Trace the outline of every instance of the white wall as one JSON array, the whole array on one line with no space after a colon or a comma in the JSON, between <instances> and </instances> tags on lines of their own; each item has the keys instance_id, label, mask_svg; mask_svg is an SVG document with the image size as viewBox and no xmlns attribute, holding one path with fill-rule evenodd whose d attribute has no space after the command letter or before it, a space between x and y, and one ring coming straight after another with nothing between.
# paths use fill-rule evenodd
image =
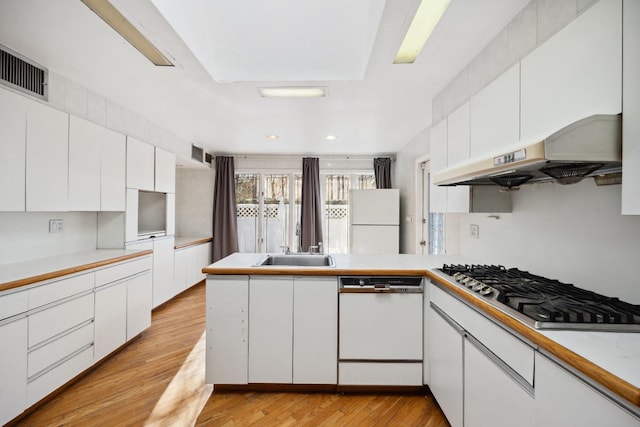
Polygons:
<instances>
[{"instance_id":1,"label":"white wall","mask_svg":"<svg viewBox=\"0 0 640 427\"><path fill-rule=\"evenodd\" d=\"M176 235L181 236L197 236L208 237L212 236L213 195L214 187L214 170L210 168L200 168L196 169L184 168L178 168L176 172Z\"/></svg>"},{"instance_id":2,"label":"white wall","mask_svg":"<svg viewBox=\"0 0 640 427\"><path fill-rule=\"evenodd\" d=\"M28 213L0 212L0 265L10 263L51 256L78 252L96 249L97 216L96 212L32 212ZM49 219L64 219L63 232L57 233L49 233Z\"/></svg>"}]
</instances>

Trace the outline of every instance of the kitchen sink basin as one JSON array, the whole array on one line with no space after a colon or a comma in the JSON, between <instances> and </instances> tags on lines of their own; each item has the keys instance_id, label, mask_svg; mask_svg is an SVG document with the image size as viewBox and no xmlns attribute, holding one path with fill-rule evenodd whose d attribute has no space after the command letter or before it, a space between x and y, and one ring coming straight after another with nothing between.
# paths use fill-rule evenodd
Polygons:
<instances>
[{"instance_id":1,"label":"kitchen sink basin","mask_svg":"<svg viewBox=\"0 0 640 427\"><path fill-rule=\"evenodd\" d=\"M335 263L333 259L330 255L320 254L298 253L294 253L290 254L268 254L259 259L253 266L255 267L266 266L281 266L304 267L327 267L331 268L335 267Z\"/></svg>"}]
</instances>

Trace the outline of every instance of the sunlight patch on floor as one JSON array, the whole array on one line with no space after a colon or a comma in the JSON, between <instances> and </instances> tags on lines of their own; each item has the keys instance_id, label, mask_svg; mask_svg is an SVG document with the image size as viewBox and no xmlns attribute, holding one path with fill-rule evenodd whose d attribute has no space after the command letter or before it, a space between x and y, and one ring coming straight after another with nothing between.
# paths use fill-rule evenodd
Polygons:
<instances>
[{"instance_id":1,"label":"sunlight patch on floor","mask_svg":"<svg viewBox=\"0 0 640 427\"><path fill-rule=\"evenodd\" d=\"M165 390L147 419L144 425L151 427L174 426L193 426L213 390L213 386L204 383L205 373L205 333L204 331L199 340L194 346L182 365Z\"/></svg>"}]
</instances>

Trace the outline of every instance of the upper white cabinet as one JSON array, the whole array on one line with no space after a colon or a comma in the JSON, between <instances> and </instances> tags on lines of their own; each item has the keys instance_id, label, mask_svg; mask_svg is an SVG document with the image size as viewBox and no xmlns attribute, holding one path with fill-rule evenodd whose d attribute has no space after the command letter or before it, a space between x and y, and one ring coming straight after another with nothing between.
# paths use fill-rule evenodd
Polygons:
<instances>
[{"instance_id":1,"label":"upper white cabinet","mask_svg":"<svg viewBox=\"0 0 640 427\"><path fill-rule=\"evenodd\" d=\"M623 154L622 210L622 214L635 215L640 215L640 169L640 2L633 0L624 0L623 31L623 120L622 124Z\"/></svg>"},{"instance_id":2,"label":"upper white cabinet","mask_svg":"<svg viewBox=\"0 0 640 427\"><path fill-rule=\"evenodd\" d=\"M175 193L176 160L174 153L171 153L156 147L155 150L155 192Z\"/></svg>"},{"instance_id":3,"label":"upper white cabinet","mask_svg":"<svg viewBox=\"0 0 640 427\"><path fill-rule=\"evenodd\" d=\"M126 168L127 172L127 188L134 188L139 190L171 193L175 193L175 154L166 151L143 142L131 137L127 137L127 164Z\"/></svg>"},{"instance_id":4,"label":"upper white cabinet","mask_svg":"<svg viewBox=\"0 0 640 427\"><path fill-rule=\"evenodd\" d=\"M149 191L154 191L154 183L155 163L154 146L138 140L128 135L127 140L126 171L126 184L127 188L132 188Z\"/></svg>"},{"instance_id":5,"label":"upper white cabinet","mask_svg":"<svg viewBox=\"0 0 640 427\"><path fill-rule=\"evenodd\" d=\"M595 114L616 114L621 112L622 82L622 0L601 0L535 50L521 61L521 139L536 137L544 137L579 119Z\"/></svg>"},{"instance_id":6,"label":"upper white cabinet","mask_svg":"<svg viewBox=\"0 0 640 427\"><path fill-rule=\"evenodd\" d=\"M125 135L103 128L99 128L100 132L101 163L100 207L100 211L125 211L126 189L126 139Z\"/></svg>"},{"instance_id":7,"label":"upper white cabinet","mask_svg":"<svg viewBox=\"0 0 640 427\"><path fill-rule=\"evenodd\" d=\"M25 211L25 148L27 108L24 98L6 90L0 89L0 211Z\"/></svg>"},{"instance_id":8,"label":"upper white cabinet","mask_svg":"<svg viewBox=\"0 0 640 427\"><path fill-rule=\"evenodd\" d=\"M447 119L445 118L430 129L430 172L431 176L443 169L447 166ZM435 186L431 180L429 191L429 204L431 212L447 212L447 188Z\"/></svg>"},{"instance_id":9,"label":"upper white cabinet","mask_svg":"<svg viewBox=\"0 0 640 427\"><path fill-rule=\"evenodd\" d=\"M512 144L519 140L520 126L519 112L520 108L520 63L512 67L477 94L470 101L470 124L469 128L470 146L470 157L473 158L484 155L505 145Z\"/></svg>"},{"instance_id":10,"label":"upper white cabinet","mask_svg":"<svg viewBox=\"0 0 640 427\"><path fill-rule=\"evenodd\" d=\"M100 126L77 117L71 116L69 120L69 211L100 211L101 158L100 131Z\"/></svg>"},{"instance_id":11,"label":"upper white cabinet","mask_svg":"<svg viewBox=\"0 0 640 427\"><path fill-rule=\"evenodd\" d=\"M69 115L36 102L29 102L27 108L26 163L26 211L68 211L68 170L69 158L68 153Z\"/></svg>"},{"instance_id":12,"label":"upper white cabinet","mask_svg":"<svg viewBox=\"0 0 640 427\"><path fill-rule=\"evenodd\" d=\"M468 101L448 116L447 123L447 166L452 166L465 160L469 159L470 147L470 126L470 115L469 103ZM446 212L469 212L469 186L457 186L447 188L447 205Z\"/></svg>"}]
</instances>

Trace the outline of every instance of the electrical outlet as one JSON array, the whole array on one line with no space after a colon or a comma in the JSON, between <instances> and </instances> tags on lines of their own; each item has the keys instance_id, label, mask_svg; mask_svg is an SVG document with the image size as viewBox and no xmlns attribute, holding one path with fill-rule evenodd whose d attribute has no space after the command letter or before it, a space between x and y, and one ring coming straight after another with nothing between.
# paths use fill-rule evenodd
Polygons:
<instances>
[{"instance_id":1,"label":"electrical outlet","mask_svg":"<svg viewBox=\"0 0 640 427\"><path fill-rule=\"evenodd\" d=\"M470 227L470 237L474 239L478 239L479 237L479 225L475 224L471 224Z\"/></svg>"},{"instance_id":2,"label":"electrical outlet","mask_svg":"<svg viewBox=\"0 0 640 427\"><path fill-rule=\"evenodd\" d=\"M63 219L53 219L49 221L49 233L58 233L63 231Z\"/></svg>"}]
</instances>

